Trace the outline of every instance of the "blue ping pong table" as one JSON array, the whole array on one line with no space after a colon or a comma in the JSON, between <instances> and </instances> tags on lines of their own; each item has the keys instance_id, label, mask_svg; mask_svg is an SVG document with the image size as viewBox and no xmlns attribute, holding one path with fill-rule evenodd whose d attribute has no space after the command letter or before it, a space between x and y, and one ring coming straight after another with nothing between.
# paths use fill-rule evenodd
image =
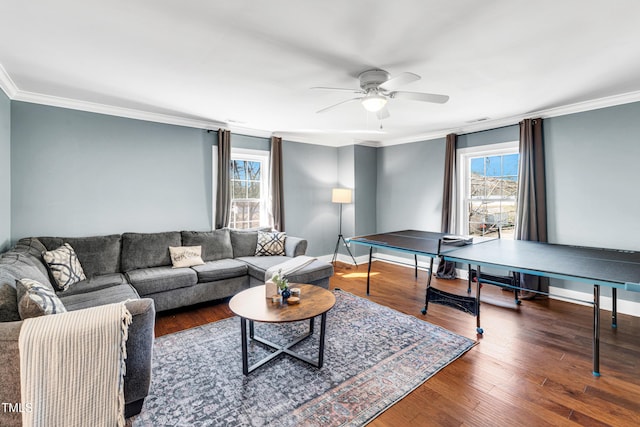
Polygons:
<instances>
[{"instance_id":1,"label":"blue ping pong table","mask_svg":"<svg viewBox=\"0 0 640 427\"><path fill-rule=\"evenodd\" d=\"M612 288L612 327L617 327L617 289L640 292L640 252L633 251L565 245L515 240L492 240L444 252L444 258L449 261L464 263L477 266L478 277L481 277L481 267L495 267L538 276L561 279L593 285L593 375L599 377L600 301L600 286L606 286Z\"/></svg>"},{"instance_id":2,"label":"blue ping pong table","mask_svg":"<svg viewBox=\"0 0 640 427\"><path fill-rule=\"evenodd\" d=\"M410 230L356 237L347 240L351 243L369 246L369 264L367 278L367 293L369 295L371 262L374 248L400 251L414 255L417 269L417 255L430 257L430 264L424 308L421 313L426 314L429 301L450 306L467 312L477 317L477 330L479 334L483 333L480 323L480 284L482 280L481 268L492 267L545 277L562 279L593 285L593 376L599 376L600 304L600 286L606 286L612 288L612 326L617 327L617 289L640 292L640 252L524 241L475 238L472 244L460 246L460 242L447 242L445 233ZM475 298L449 294L431 287L431 278L434 258L441 255L445 260L477 266L477 289Z\"/></svg>"}]
</instances>

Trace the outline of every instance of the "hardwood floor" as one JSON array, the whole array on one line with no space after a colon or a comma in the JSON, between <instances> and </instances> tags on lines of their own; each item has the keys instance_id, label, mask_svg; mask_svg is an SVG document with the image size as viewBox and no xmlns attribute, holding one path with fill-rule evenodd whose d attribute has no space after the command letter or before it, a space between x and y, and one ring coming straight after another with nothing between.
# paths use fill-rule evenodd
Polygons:
<instances>
[{"instance_id":1,"label":"hardwood floor","mask_svg":"<svg viewBox=\"0 0 640 427\"><path fill-rule=\"evenodd\" d=\"M482 288L483 300L481 315L484 336L480 339L475 332L476 318L450 308L430 303L427 315L422 315L427 274L423 270L415 280L413 269L381 262L374 262L372 272L370 300L415 316L478 341L477 345L378 417L369 425L374 427L401 426L578 426L640 426L640 318L624 315L618 315L618 329L611 329L609 312L602 311L600 368L602 376L597 378L592 375L592 308L554 300L523 301L520 307L514 306L512 293L487 284ZM225 301L187 309L158 314L155 335L162 335L232 316ZM357 267L338 263L330 285L366 298L366 265ZM433 280L432 284L444 290L466 294L466 281Z\"/></svg>"}]
</instances>

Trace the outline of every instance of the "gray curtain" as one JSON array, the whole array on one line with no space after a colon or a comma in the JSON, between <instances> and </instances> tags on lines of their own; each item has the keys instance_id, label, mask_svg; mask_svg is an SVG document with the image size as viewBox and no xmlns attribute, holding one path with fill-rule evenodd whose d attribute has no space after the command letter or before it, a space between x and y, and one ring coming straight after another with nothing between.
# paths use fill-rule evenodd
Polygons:
<instances>
[{"instance_id":1,"label":"gray curtain","mask_svg":"<svg viewBox=\"0 0 640 427\"><path fill-rule=\"evenodd\" d=\"M518 208L516 222L515 236L516 240L523 240L547 242L547 222L546 199L545 164L544 148L542 126L542 119L526 119L520 122L520 136L519 147L520 161L519 165ZM548 292L548 278L523 274L520 279L522 288L543 292Z\"/></svg>"},{"instance_id":2,"label":"gray curtain","mask_svg":"<svg viewBox=\"0 0 640 427\"><path fill-rule=\"evenodd\" d=\"M443 199L441 229L443 233L456 233L457 216L456 195L457 184L456 171L456 150L457 134L447 134L446 139L445 166L444 176Z\"/></svg>"},{"instance_id":3,"label":"gray curtain","mask_svg":"<svg viewBox=\"0 0 640 427\"><path fill-rule=\"evenodd\" d=\"M457 134L448 134L446 137L446 143L444 177L441 227L442 233L455 233L457 228L456 213L457 208L456 204L456 148ZM442 255L439 259L436 277L443 279L456 279L456 274L455 262L445 261Z\"/></svg>"},{"instance_id":4,"label":"gray curtain","mask_svg":"<svg viewBox=\"0 0 640 427\"><path fill-rule=\"evenodd\" d=\"M217 229L227 227L230 221L231 197L230 177L231 161L231 155L230 130L218 129L218 146L217 185L216 210L215 227Z\"/></svg>"},{"instance_id":5,"label":"gray curtain","mask_svg":"<svg viewBox=\"0 0 640 427\"><path fill-rule=\"evenodd\" d=\"M271 215L272 227L280 232L284 232L284 207L283 184L282 144L282 138L271 136L271 143L270 164L271 182Z\"/></svg>"}]
</instances>

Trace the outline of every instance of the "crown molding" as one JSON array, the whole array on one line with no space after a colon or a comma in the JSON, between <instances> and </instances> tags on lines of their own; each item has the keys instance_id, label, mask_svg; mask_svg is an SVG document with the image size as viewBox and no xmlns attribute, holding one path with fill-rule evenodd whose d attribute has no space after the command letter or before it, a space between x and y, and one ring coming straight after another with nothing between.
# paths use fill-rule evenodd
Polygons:
<instances>
[{"instance_id":1,"label":"crown molding","mask_svg":"<svg viewBox=\"0 0 640 427\"><path fill-rule=\"evenodd\" d=\"M442 138L451 133L464 134L483 131L516 124L525 118L539 117L550 118L620 105L640 101L640 91L636 91L530 112L499 119L477 122L454 128L443 129L404 137L378 141L373 138L369 140L355 140L349 135L324 134L318 131L275 131L239 126L231 122L196 119L96 103L20 90L0 63L0 87L11 100L20 101L128 118L166 124L210 130L225 128L235 133L251 136L267 138L273 135L297 142L337 147L349 145L363 145L371 147L383 147L437 139Z\"/></svg>"},{"instance_id":2,"label":"crown molding","mask_svg":"<svg viewBox=\"0 0 640 427\"><path fill-rule=\"evenodd\" d=\"M430 140L446 137L449 133L465 134L489 130L507 126L514 125L526 118L551 118L626 104L640 101L640 91L630 92L596 99L545 109L534 111L513 116L494 120L485 120L480 122L469 124L465 126L420 134L409 137L378 142L380 147L397 145Z\"/></svg>"},{"instance_id":3,"label":"crown molding","mask_svg":"<svg viewBox=\"0 0 640 427\"><path fill-rule=\"evenodd\" d=\"M10 99L14 99L14 98L18 92L18 88L17 87L9 75L0 63L0 87L9 98Z\"/></svg>"},{"instance_id":4,"label":"crown molding","mask_svg":"<svg viewBox=\"0 0 640 427\"><path fill-rule=\"evenodd\" d=\"M211 120L204 120L194 119L140 110L121 107L117 107L109 105L61 97L53 96L18 90L16 94L12 99L16 101L20 101L45 105L83 111L127 118L202 129L213 130L223 127L227 127L227 123Z\"/></svg>"}]
</instances>

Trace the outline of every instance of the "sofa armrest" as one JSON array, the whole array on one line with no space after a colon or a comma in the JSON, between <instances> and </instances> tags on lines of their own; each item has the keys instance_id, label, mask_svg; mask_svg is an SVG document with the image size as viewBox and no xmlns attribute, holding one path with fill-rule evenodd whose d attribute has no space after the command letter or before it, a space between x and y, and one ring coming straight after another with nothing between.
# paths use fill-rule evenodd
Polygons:
<instances>
[{"instance_id":1,"label":"sofa armrest","mask_svg":"<svg viewBox=\"0 0 640 427\"><path fill-rule=\"evenodd\" d=\"M151 363L155 321L155 307L152 299L141 299L126 302L126 306L132 316L132 321L128 330L126 369L124 388L125 400L126 404L139 401L147 396L151 379ZM14 405L21 402L19 338L23 321L15 322L0 322L0 385L0 402ZM22 415L19 411L14 412L0 408L0 426L21 426Z\"/></svg>"},{"instance_id":2,"label":"sofa armrest","mask_svg":"<svg viewBox=\"0 0 640 427\"><path fill-rule=\"evenodd\" d=\"M298 256L305 255L307 247L307 240L298 237L286 236L285 241L285 255L290 257L294 257Z\"/></svg>"},{"instance_id":3,"label":"sofa armrest","mask_svg":"<svg viewBox=\"0 0 640 427\"><path fill-rule=\"evenodd\" d=\"M13 322L0 322L0 385L0 402L8 404L15 405L21 402L20 375L19 340L20 331L24 322L21 321ZM0 408L0 425L5 426L20 426L22 422L22 414L18 411L4 410L4 408Z\"/></svg>"},{"instance_id":4,"label":"sofa armrest","mask_svg":"<svg viewBox=\"0 0 640 427\"><path fill-rule=\"evenodd\" d=\"M127 355L124 388L125 403L135 402L145 398L149 390L151 379L151 371L152 353L154 338L155 314L155 308L153 300L148 298L138 299L126 302L126 306L132 316L132 322L129 327L128 338L126 345Z\"/></svg>"}]
</instances>

